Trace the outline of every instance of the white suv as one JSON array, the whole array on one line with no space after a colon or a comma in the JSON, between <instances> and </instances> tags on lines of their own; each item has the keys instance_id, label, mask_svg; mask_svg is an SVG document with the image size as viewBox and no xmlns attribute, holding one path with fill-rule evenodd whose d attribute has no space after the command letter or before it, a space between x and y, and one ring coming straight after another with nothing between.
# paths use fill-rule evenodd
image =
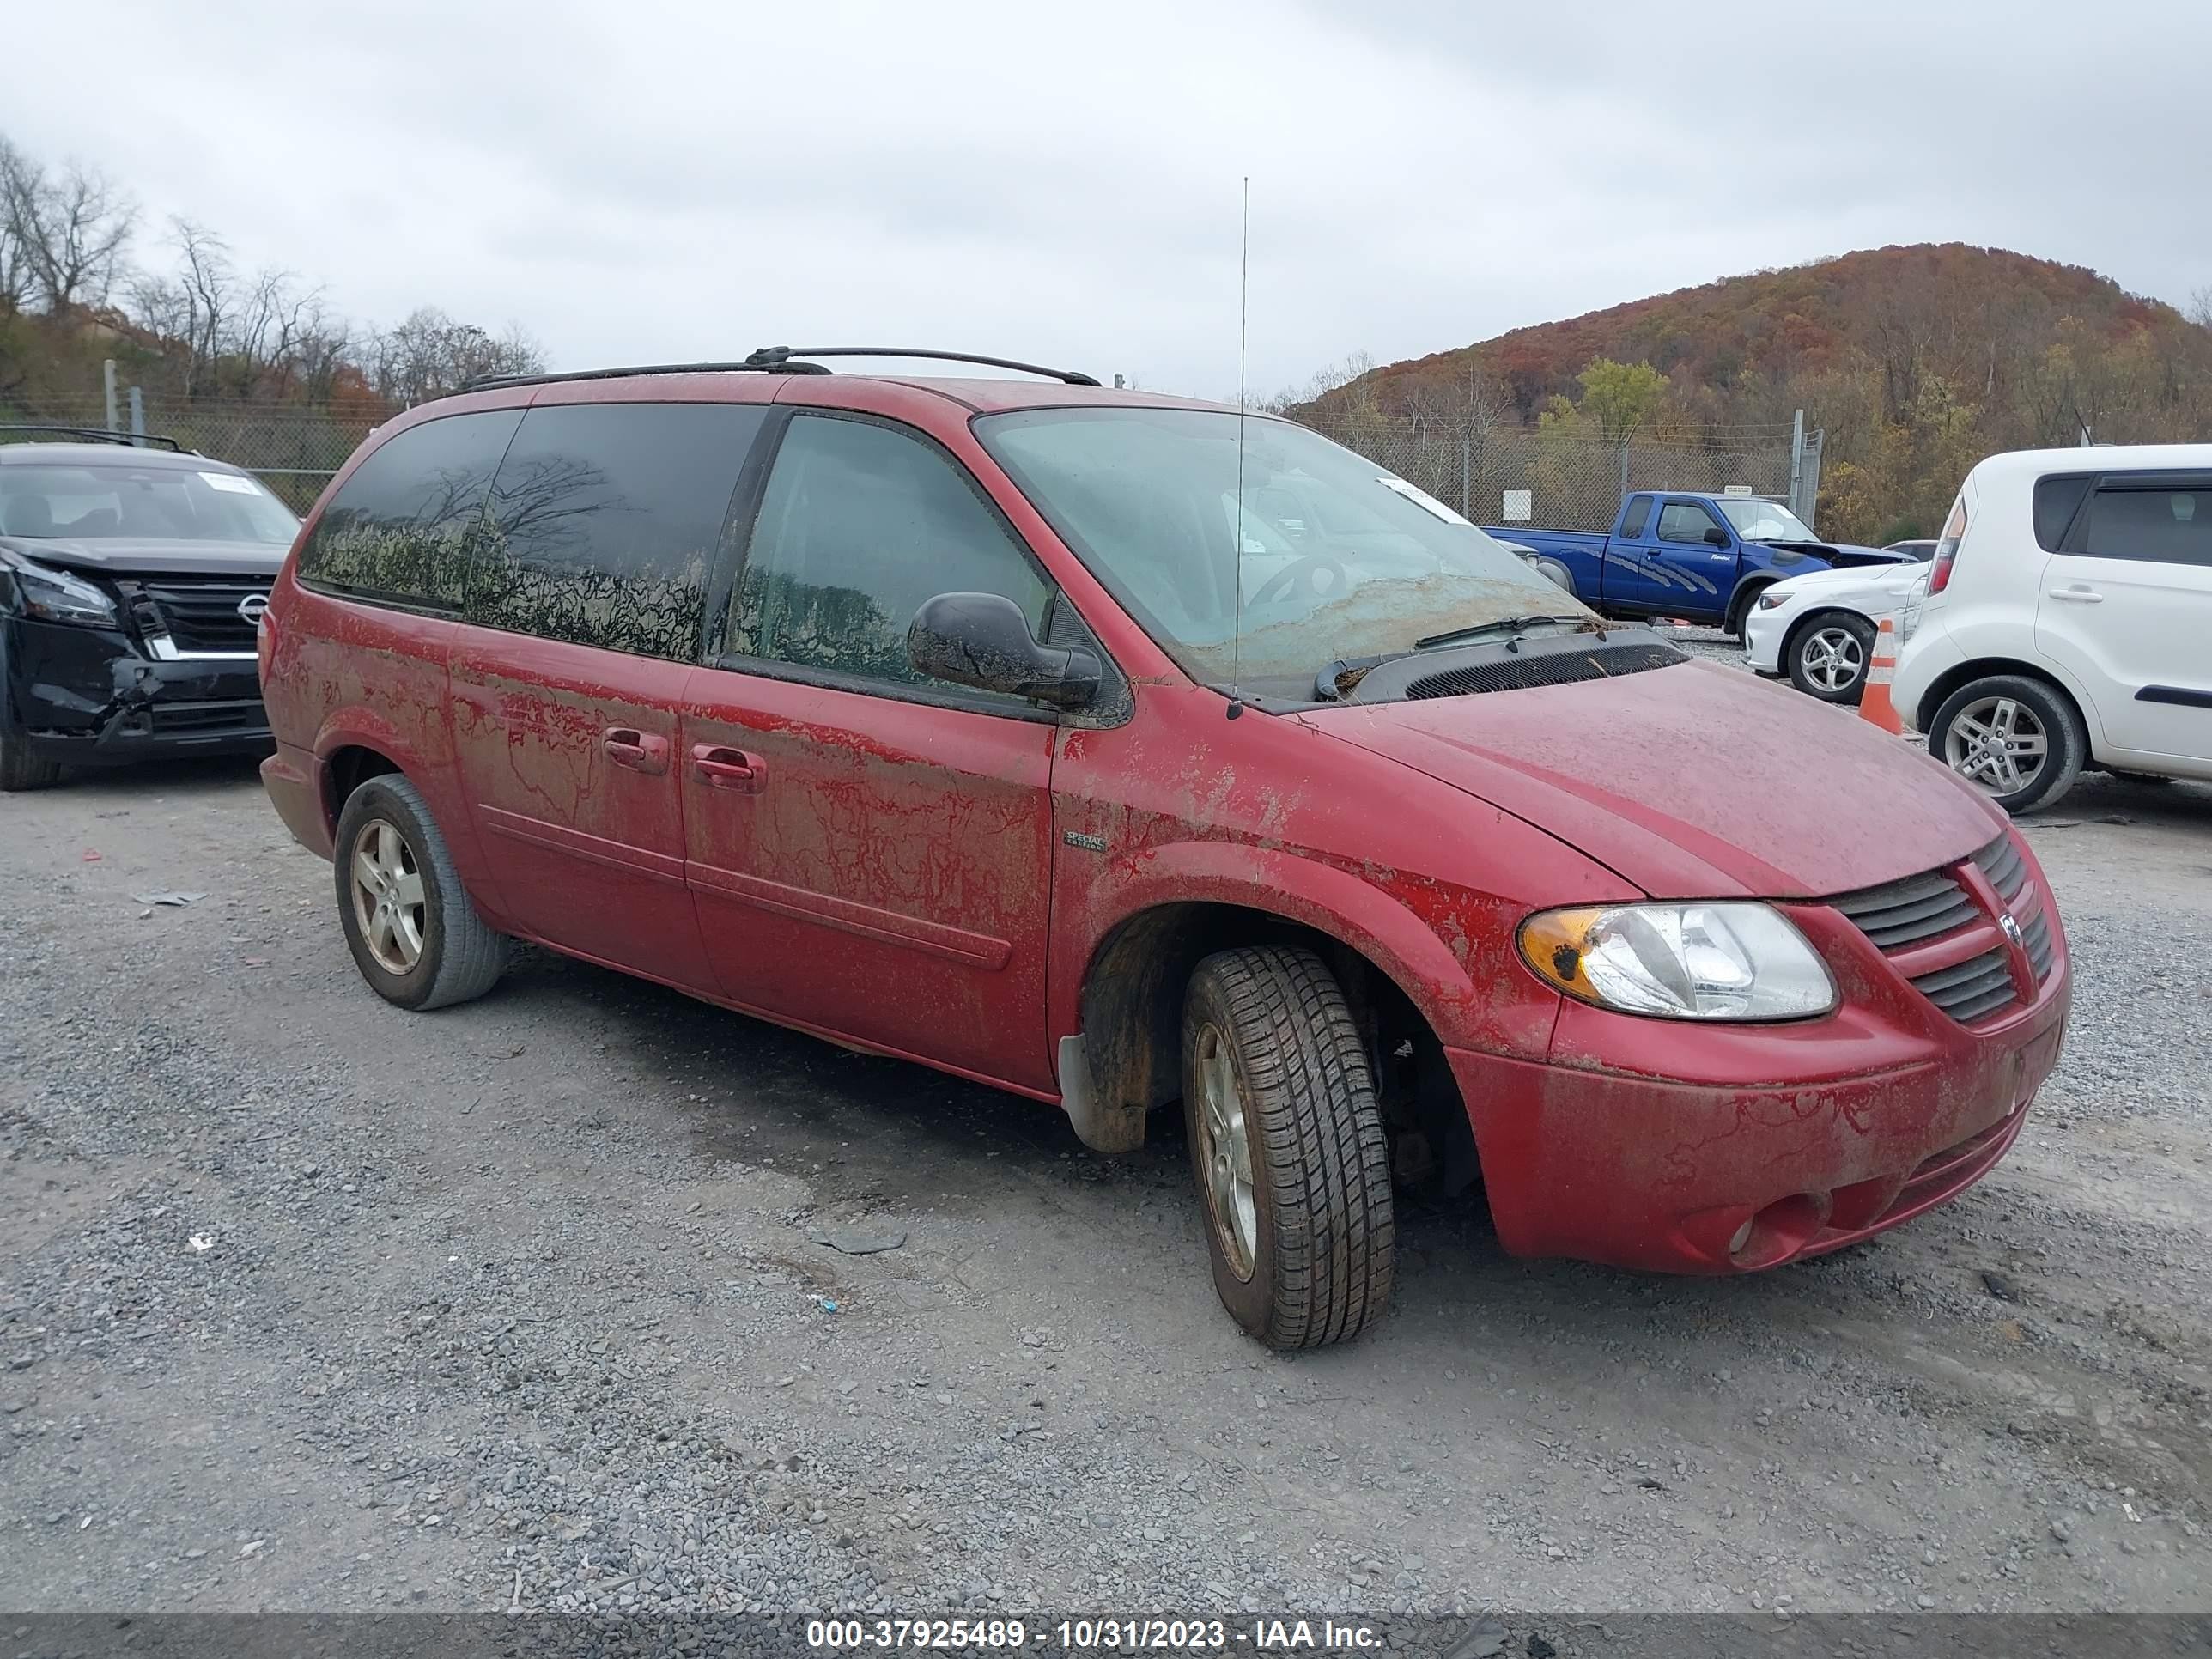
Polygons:
<instances>
[{"instance_id":1,"label":"white suv","mask_svg":"<svg viewBox=\"0 0 2212 1659\"><path fill-rule=\"evenodd\" d=\"M1967 476L1930 563L1926 595L1905 608L1892 696L1903 719L1928 734L1929 750L2010 811L2028 811L2057 800L2085 764L2139 775L2212 779L2212 443L2015 452L1986 458Z\"/></svg>"}]
</instances>

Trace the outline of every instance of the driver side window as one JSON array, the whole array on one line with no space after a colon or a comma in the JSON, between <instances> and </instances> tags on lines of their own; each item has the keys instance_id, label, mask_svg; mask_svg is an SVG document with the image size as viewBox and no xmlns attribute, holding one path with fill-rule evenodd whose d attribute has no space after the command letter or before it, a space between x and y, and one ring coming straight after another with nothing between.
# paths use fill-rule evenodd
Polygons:
<instances>
[{"instance_id":1,"label":"driver side window","mask_svg":"<svg viewBox=\"0 0 2212 1659\"><path fill-rule=\"evenodd\" d=\"M1710 529L1718 527L1718 522L1711 512L1700 503L1683 501L1669 501L1662 508L1659 516L1656 533L1662 540L1693 544L1704 542Z\"/></svg>"},{"instance_id":2,"label":"driver side window","mask_svg":"<svg viewBox=\"0 0 2212 1659\"><path fill-rule=\"evenodd\" d=\"M878 422L799 414L785 431L767 486L739 581L732 596L724 649L737 654L908 685L942 684L910 666L905 652L908 626L920 605L940 592L970 592L1002 595L1020 606L1034 634L1042 637L1051 589L1022 547L958 465L917 437ZM960 688L963 698L995 695Z\"/></svg>"}]
</instances>

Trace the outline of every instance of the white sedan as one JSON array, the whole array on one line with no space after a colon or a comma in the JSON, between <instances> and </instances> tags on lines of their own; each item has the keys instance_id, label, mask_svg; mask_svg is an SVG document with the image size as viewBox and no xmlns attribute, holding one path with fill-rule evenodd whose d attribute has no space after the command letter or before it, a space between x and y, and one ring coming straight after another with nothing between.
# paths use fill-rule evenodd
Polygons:
<instances>
[{"instance_id":1,"label":"white sedan","mask_svg":"<svg viewBox=\"0 0 2212 1659\"><path fill-rule=\"evenodd\" d=\"M1787 676L1802 691L1832 703L1856 704L1863 690L1881 616L1901 613L1911 595L1924 590L1929 566L1924 564L1825 569L1784 580L1763 590L1745 617L1746 663L1757 673Z\"/></svg>"}]
</instances>

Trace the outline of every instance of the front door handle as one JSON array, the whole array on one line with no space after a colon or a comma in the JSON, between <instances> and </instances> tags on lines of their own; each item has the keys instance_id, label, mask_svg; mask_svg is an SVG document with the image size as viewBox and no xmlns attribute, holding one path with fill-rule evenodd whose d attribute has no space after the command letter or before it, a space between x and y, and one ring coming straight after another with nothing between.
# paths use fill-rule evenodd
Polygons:
<instances>
[{"instance_id":1,"label":"front door handle","mask_svg":"<svg viewBox=\"0 0 2212 1659\"><path fill-rule=\"evenodd\" d=\"M2081 585L2049 590L2049 596L2058 600L2079 603L2101 603L2104 596L2092 588Z\"/></svg>"},{"instance_id":2,"label":"front door handle","mask_svg":"<svg viewBox=\"0 0 2212 1659\"><path fill-rule=\"evenodd\" d=\"M691 747L691 760L695 772L708 787L745 793L758 793L765 784L766 763L761 757L732 747L701 743Z\"/></svg>"},{"instance_id":3,"label":"front door handle","mask_svg":"<svg viewBox=\"0 0 2212 1659\"><path fill-rule=\"evenodd\" d=\"M600 746L614 763L648 775L664 775L668 769L669 741L665 737L625 727L611 727L603 732Z\"/></svg>"}]
</instances>

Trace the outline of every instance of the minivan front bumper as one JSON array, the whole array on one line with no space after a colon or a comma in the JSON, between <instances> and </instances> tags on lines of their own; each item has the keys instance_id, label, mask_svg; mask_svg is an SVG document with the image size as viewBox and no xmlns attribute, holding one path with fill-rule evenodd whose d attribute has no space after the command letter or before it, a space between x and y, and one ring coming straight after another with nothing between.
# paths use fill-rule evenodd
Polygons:
<instances>
[{"instance_id":1,"label":"minivan front bumper","mask_svg":"<svg viewBox=\"0 0 2212 1659\"><path fill-rule=\"evenodd\" d=\"M266 751L273 745L252 655L149 659L124 631L9 617L0 622L0 665L4 665L6 715L33 755L68 766L95 766L166 757Z\"/></svg>"},{"instance_id":2,"label":"minivan front bumper","mask_svg":"<svg viewBox=\"0 0 2212 1659\"><path fill-rule=\"evenodd\" d=\"M1712 1274L1755 1270L1843 1247L1947 1201L1986 1173L2008 1149L2059 1053L2070 1004L2070 966L2047 888L2030 861L2025 884L2006 901L1958 866L1960 886L1985 895L1992 936L1999 915L2047 927L2050 955L2039 981L2023 967L2014 1006L1960 1024L1903 978L1904 951L1886 955L1834 908L1791 905L1789 914L1835 969L1844 1003L1832 1017L1787 1025L1714 1027L1622 1016L1571 1002L1564 1005L1547 1065L1461 1050L1447 1051L1475 1133L1486 1191L1502 1244L1516 1255L1575 1257L1642 1270ZM1958 955L1940 939L1909 949ZM1984 936L1960 931L1973 948Z\"/></svg>"}]
</instances>

